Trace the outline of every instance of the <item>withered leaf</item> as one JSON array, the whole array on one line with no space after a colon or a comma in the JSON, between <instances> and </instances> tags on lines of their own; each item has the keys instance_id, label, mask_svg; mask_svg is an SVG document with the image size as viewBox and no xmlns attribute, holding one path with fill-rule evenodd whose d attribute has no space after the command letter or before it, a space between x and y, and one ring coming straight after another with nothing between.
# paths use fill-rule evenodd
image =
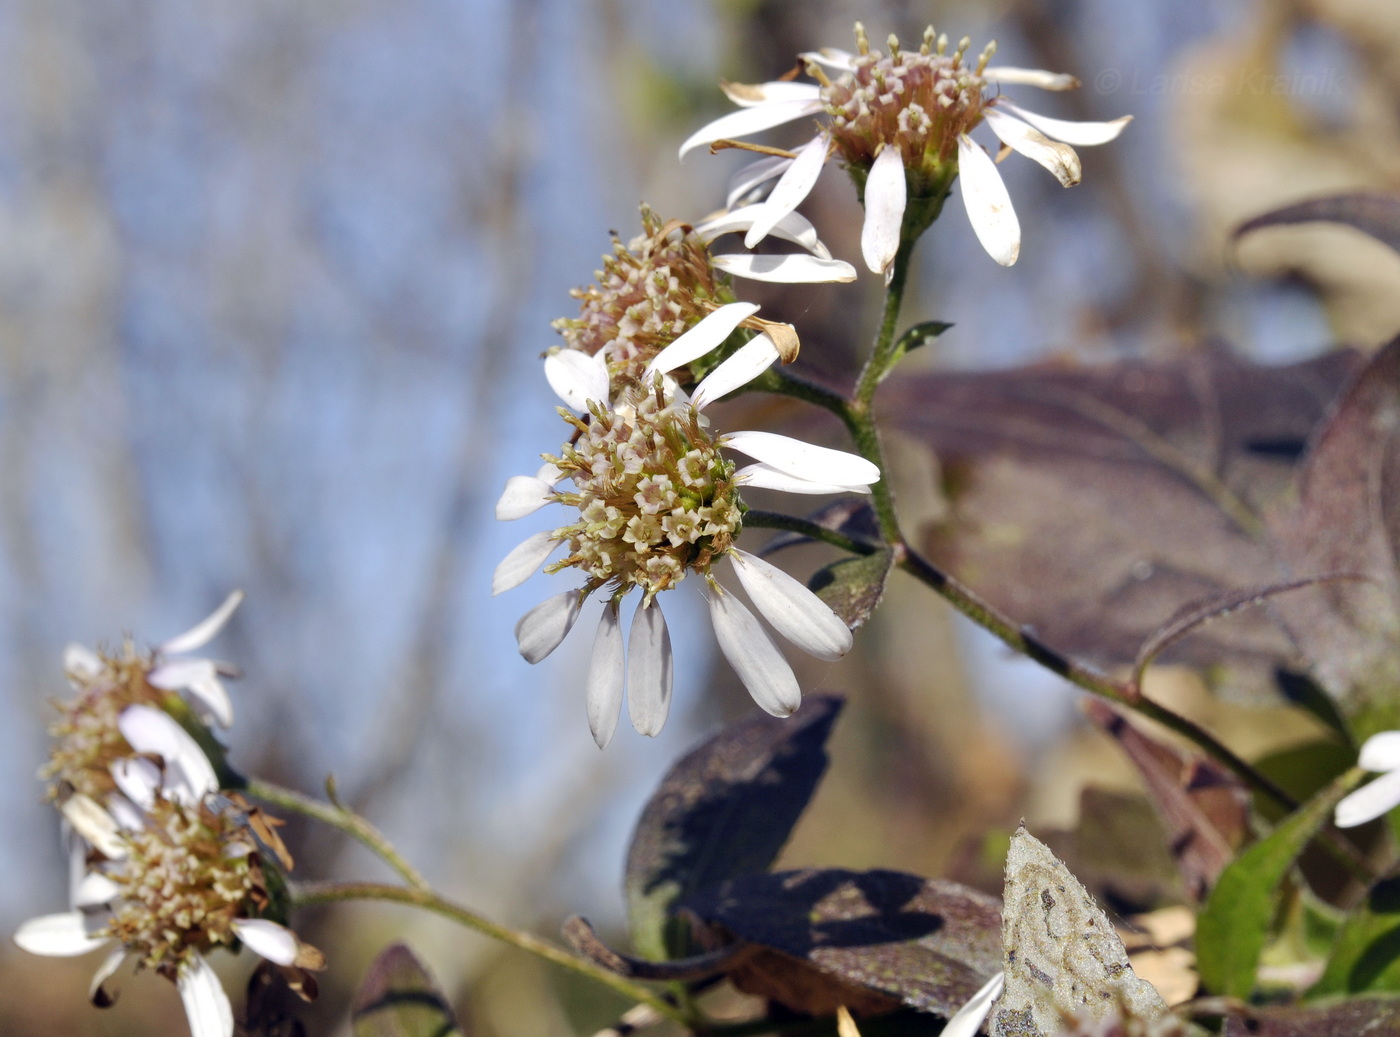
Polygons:
<instances>
[{"instance_id":1,"label":"withered leaf","mask_svg":"<svg viewBox=\"0 0 1400 1037\"><path fill-rule=\"evenodd\" d=\"M1288 492L1308 436L1361 360L1349 351L1286 367L1260 367L1216 350L1169 362L1134 361L1096 367L1036 366L1001 372L939 373L891 381L882 400L882 416L893 429L928 445L940 468L949 507L921 536L929 558L1060 652L1104 666L1130 664L1142 643L1185 605L1239 589L1276 582L1280 571L1258 515ZM1211 625L1174 647L1163 659L1214 667L1238 693L1261 695L1273 688L1272 668L1294 656L1291 644L1264 610L1254 610Z\"/></svg>"},{"instance_id":2,"label":"withered leaf","mask_svg":"<svg viewBox=\"0 0 1400 1037\"><path fill-rule=\"evenodd\" d=\"M957 884L886 870L856 872L838 869L813 869L738 878L685 903L697 916L773 953L745 960L745 972L732 977L741 988L779 999L796 1010L819 1014L848 998L850 988L865 990L867 996L859 1006L866 1010L892 999L924 1011L947 1015L959 1009L1001 966L1001 916L997 899Z\"/></svg>"},{"instance_id":3,"label":"withered leaf","mask_svg":"<svg viewBox=\"0 0 1400 1037\"><path fill-rule=\"evenodd\" d=\"M1003 928L1005 987L995 1009L992 1031L998 1037L1056 1037L1066 1018L1107 1018L1126 1010L1134 1017L1151 1020L1165 1014L1166 1007L1156 989L1133 973L1125 948L1105 915L1067 867L1022 826L1013 836L1007 860Z\"/></svg>"},{"instance_id":4,"label":"withered leaf","mask_svg":"<svg viewBox=\"0 0 1400 1037\"><path fill-rule=\"evenodd\" d=\"M1400 998L1358 998L1325 1005L1260 1008L1235 1014L1226 1022L1225 1037L1357 1037L1361 1035L1386 1035L1400 1033Z\"/></svg>"},{"instance_id":5,"label":"withered leaf","mask_svg":"<svg viewBox=\"0 0 1400 1037\"><path fill-rule=\"evenodd\" d=\"M799 711L790 719L758 714L723 729L677 762L663 779L640 816L629 849L625 877L630 927L635 947L643 957L659 960L689 955L684 929L671 918L671 905L732 877L764 871L775 859L825 771L828 760L824 745L844 701L838 695L807 695Z\"/></svg>"},{"instance_id":6,"label":"withered leaf","mask_svg":"<svg viewBox=\"0 0 1400 1037\"><path fill-rule=\"evenodd\" d=\"M1102 701L1091 699L1082 704L1085 712L1095 724L1115 739L1137 769L1166 830L1169 845L1189 897L1198 903L1203 900L1248 835L1250 794L1240 781L1224 768L1200 754L1180 749L1155 739L1130 722L1122 712Z\"/></svg>"},{"instance_id":7,"label":"withered leaf","mask_svg":"<svg viewBox=\"0 0 1400 1037\"><path fill-rule=\"evenodd\" d=\"M1302 469L1297 504L1272 513L1271 527L1282 558L1294 575L1341 571L1366 576L1368 580L1330 583L1289 594L1272 605L1310 661L1313 676L1349 719L1366 713L1359 735L1400 725L1400 577L1395 550L1400 530L1400 344L1400 338L1378 352L1346 392L1310 446Z\"/></svg>"},{"instance_id":8,"label":"withered leaf","mask_svg":"<svg viewBox=\"0 0 1400 1037\"><path fill-rule=\"evenodd\" d=\"M411 950L404 943L394 943L385 948L369 967L352 1006L351 1024L354 1037L462 1037L451 1007L436 985L431 975Z\"/></svg>"}]
</instances>

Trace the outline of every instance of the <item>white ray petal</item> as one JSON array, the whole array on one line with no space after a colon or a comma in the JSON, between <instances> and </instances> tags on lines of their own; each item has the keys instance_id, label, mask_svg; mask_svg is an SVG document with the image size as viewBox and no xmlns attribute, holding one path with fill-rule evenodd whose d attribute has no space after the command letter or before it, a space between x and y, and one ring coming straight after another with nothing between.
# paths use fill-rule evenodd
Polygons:
<instances>
[{"instance_id":1,"label":"white ray petal","mask_svg":"<svg viewBox=\"0 0 1400 1037\"><path fill-rule=\"evenodd\" d=\"M64 648L63 665L65 673L74 679L83 680L90 680L100 675L104 668L100 657L85 646L75 643L70 643Z\"/></svg>"},{"instance_id":2,"label":"white ray petal","mask_svg":"<svg viewBox=\"0 0 1400 1037\"><path fill-rule=\"evenodd\" d=\"M72 911L33 918L22 923L13 936L14 942L22 949L37 955L67 957L85 954L104 945L108 938L104 936L95 937L88 932L87 921L82 912Z\"/></svg>"},{"instance_id":3,"label":"white ray petal","mask_svg":"<svg viewBox=\"0 0 1400 1037\"><path fill-rule=\"evenodd\" d=\"M742 586L762 615L782 636L809 654L827 661L839 659L849 651L853 642L851 631L829 606L797 579L761 558L734 548L730 554L731 562Z\"/></svg>"},{"instance_id":4,"label":"white ray petal","mask_svg":"<svg viewBox=\"0 0 1400 1037\"><path fill-rule=\"evenodd\" d=\"M763 216L750 227L744 238L744 247L752 249L767 235L778 221L804 201L819 177L826 160L828 144L824 135L817 135L798 151L791 166L784 172L767 199Z\"/></svg>"},{"instance_id":5,"label":"white ray petal","mask_svg":"<svg viewBox=\"0 0 1400 1037\"><path fill-rule=\"evenodd\" d=\"M233 719L232 703L219 678L217 664L210 660L183 658L160 661L149 673L146 680L154 686L169 691L189 691L198 701L198 705L223 727L231 726Z\"/></svg>"},{"instance_id":6,"label":"white ray petal","mask_svg":"<svg viewBox=\"0 0 1400 1037\"><path fill-rule=\"evenodd\" d=\"M1400 770L1394 770L1383 774L1366 785L1344 797L1337 805L1335 813L1335 822L1338 828L1353 827L1384 815L1400 804Z\"/></svg>"},{"instance_id":7,"label":"white ray petal","mask_svg":"<svg viewBox=\"0 0 1400 1037\"><path fill-rule=\"evenodd\" d=\"M1004 108L1053 139L1075 146L1094 146L1113 141L1132 119L1131 114L1107 122L1062 120L1044 116L1028 111L1003 98L995 101L997 107Z\"/></svg>"},{"instance_id":8,"label":"white ray petal","mask_svg":"<svg viewBox=\"0 0 1400 1037\"><path fill-rule=\"evenodd\" d=\"M660 606L654 599L648 607L643 598L634 614L627 644L626 682L629 717L635 730L646 737L660 734L669 711L674 672L671 644L667 627Z\"/></svg>"},{"instance_id":9,"label":"white ray petal","mask_svg":"<svg viewBox=\"0 0 1400 1037\"><path fill-rule=\"evenodd\" d=\"M590 730L599 749L605 749L614 734L620 714L626 678L624 643L620 625L619 607L615 601L605 605L595 637L586 684L586 711Z\"/></svg>"},{"instance_id":10,"label":"white ray petal","mask_svg":"<svg viewBox=\"0 0 1400 1037\"><path fill-rule=\"evenodd\" d=\"M516 475L509 478L503 491L495 506L495 516L498 520L509 521L521 518L533 513L550 502L549 498L554 488L546 481L537 477Z\"/></svg>"},{"instance_id":11,"label":"white ray petal","mask_svg":"<svg viewBox=\"0 0 1400 1037\"><path fill-rule=\"evenodd\" d=\"M708 404L749 383L779 359L779 350L768 335L760 334L749 341L706 376L696 388L691 401L696 410L703 410Z\"/></svg>"},{"instance_id":12,"label":"white ray petal","mask_svg":"<svg viewBox=\"0 0 1400 1037\"><path fill-rule=\"evenodd\" d=\"M1081 84L1077 78L1069 74L1007 66L993 66L985 69L982 74L985 81L1005 85L1028 85L1051 91L1063 91L1077 88Z\"/></svg>"},{"instance_id":13,"label":"white ray petal","mask_svg":"<svg viewBox=\"0 0 1400 1037\"><path fill-rule=\"evenodd\" d=\"M187 684L184 689L192 705L206 726L212 722L223 728L231 727L233 720L233 709L231 700L218 674L216 666L212 666L208 675L201 676Z\"/></svg>"},{"instance_id":14,"label":"white ray petal","mask_svg":"<svg viewBox=\"0 0 1400 1037\"><path fill-rule=\"evenodd\" d=\"M585 412L589 399L606 405L609 401L609 382L605 360L601 355L591 356L579 350L571 349L560 349L546 357L544 366L546 378L555 393L571 410Z\"/></svg>"},{"instance_id":15,"label":"white ray petal","mask_svg":"<svg viewBox=\"0 0 1400 1037\"><path fill-rule=\"evenodd\" d=\"M722 139L733 139L751 135L804 117L817 114L823 110L823 103L819 100L791 100L774 102L729 113L707 124L690 136L680 147L678 155L682 158L694 148Z\"/></svg>"},{"instance_id":16,"label":"white ray petal","mask_svg":"<svg viewBox=\"0 0 1400 1037\"><path fill-rule=\"evenodd\" d=\"M126 961L128 954L124 946L118 946L111 951L101 964L90 982L88 996L90 1002L98 1007L108 1007L115 1002L115 995L107 993L104 989L105 983Z\"/></svg>"},{"instance_id":17,"label":"white ray petal","mask_svg":"<svg viewBox=\"0 0 1400 1037\"><path fill-rule=\"evenodd\" d=\"M140 809L148 811L153 807L162 784L162 774L160 768L147 757L125 757L112 761L109 767L109 772L123 796Z\"/></svg>"},{"instance_id":18,"label":"white ray petal","mask_svg":"<svg viewBox=\"0 0 1400 1037\"><path fill-rule=\"evenodd\" d=\"M126 845L120 837L117 823L105 809L90 797L80 793L75 793L67 798L59 807L60 811L76 833L109 859L118 860L126 856Z\"/></svg>"},{"instance_id":19,"label":"white ray petal","mask_svg":"<svg viewBox=\"0 0 1400 1037\"><path fill-rule=\"evenodd\" d=\"M880 473L878 466L856 454L819 446L780 434L758 431L737 431L721 435L717 445L737 451L800 478L843 485L866 485L879 481Z\"/></svg>"},{"instance_id":20,"label":"white ray petal","mask_svg":"<svg viewBox=\"0 0 1400 1037\"><path fill-rule=\"evenodd\" d=\"M516 624L515 632L520 653L530 664L538 663L554 651L565 638L578 617L583 598L579 591L571 590L547 599L526 613Z\"/></svg>"},{"instance_id":21,"label":"white ray petal","mask_svg":"<svg viewBox=\"0 0 1400 1037\"><path fill-rule=\"evenodd\" d=\"M1067 188L1080 182L1082 175L1081 163L1077 155L1069 145L1052 140L1033 127L1012 115L990 107L984 113L985 121L1003 143L1046 168Z\"/></svg>"},{"instance_id":22,"label":"white ray petal","mask_svg":"<svg viewBox=\"0 0 1400 1037\"><path fill-rule=\"evenodd\" d=\"M762 202L734 208L697 226L694 231L706 245L725 234L748 230L757 221L765 217L768 203ZM819 258L830 259L830 252L819 239L814 226L799 212L787 212L769 231L770 235L799 245Z\"/></svg>"},{"instance_id":23,"label":"white ray petal","mask_svg":"<svg viewBox=\"0 0 1400 1037\"><path fill-rule=\"evenodd\" d=\"M765 463L760 462L739 468L734 477L736 484L777 491L804 494L843 494L847 493L866 494L870 493L869 484L849 485L804 479L790 474Z\"/></svg>"},{"instance_id":24,"label":"white ray petal","mask_svg":"<svg viewBox=\"0 0 1400 1037\"><path fill-rule=\"evenodd\" d=\"M255 953L273 963L285 966L294 964L299 954L299 942L296 936L286 927L267 919L237 919L232 924L234 931L242 943Z\"/></svg>"},{"instance_id":25,"label":"white ray petal","mask_svg":"<svg viewBox=\"0 0 1400 1037\"><path fill-rule=\"evenodd\" d=\"M245 595L241 590L234 590L213 613L190 630L169 639L157 646L157 651L163 654L176 654L191 651L201 647L213 639L225 624L242 601Z\"/></svg>"},{"instance_id":26,"label":"white ray petal","mask_svg":"<svg viewBox=\"0 0 1400 1037\"><path fill-rule=\"evenodd\" d=\"M759 186L782 175L793 160L783 156L766 156L743 167L732 176L728 185L726 203L726 209L733 209L738 202Z\"/></svg>"},{"instance_id":27,"label":"white ray petal","mask_svg":"<svg viewBox=\"0 0 1400 1037\"><path fill-rule=\"evenodd\" d=\"M189 1023L192 1037L234 1037L234 1020L230 1003L214 970L202 956L197 953L180 967L177 984Z\"/></svg>"},{"instance_id":28,"label":"white ray petal","mask_svg":"<svg viewBox=\"0 0 1400 1037\"><path fill-rule=\"evenodd\" d=\"M861 238L862 254L868 269L883 275L890 267L898 250L907 196L905 174L902 157L898 148L886 146L875 159L868 173L864 195L865 214Z\"/></svg>"},{"instance_id":29,"label":"white ray petal","mask_svg":"<svg viewBox=\"0 0 1400 1037\"><path fill-rule=\"evenodd\" d=\"M853 72L855 68L856 54L837 48L825 47L815 51L803 52L798 55L802 60L807 61L843 72Z\"/></svg>"},{"instance_id":30,"label":"white ray petal","mask_svg":"<svg viewBox=\"0 0 1400 1037\"><path fill-rule=\"evenodd\" d=\"M665 347L648 364L642 379L647 384L655 372L668 373L709 353L720 346L743 321L758 311L759 307L751 303L735 302L718 307L690 329Z\"/></svg>"},{"instance_id":31,"label":"white ray petal","mask_svg":"<svg viewBox=\"0 0 1400 1037\"><path fill-rule=\"evenodd\" d=\"M975 1037L997 998L1001 995L1005 978L1004 973L999 972L992 977L957 1013L948 1020L941 1032L943 1037Z\"/></svg>"},{"instance_id":32,"label":"white ray petal","mask_svg":"<svg viewBox=\"0 0 1400 1037\"><path fill-rule=\"evenodd\" d=\"M136 831L146 826L146 820L139 808L123 795L119 794L112 794L108 799L105 805L109 813L116 823L119 829L130 831Z\"/></svg>"},{"instance_id":33,"label":"white ray petal","mask_svg":"<svg viewBox=\"0 0 1400 1037\"><path fill-rule=\"evenodd\" d=\"M732 275L760 281L775 283L848 283L857 279L856 269L845 261L820 258L803 254L761 254L741 253L718 255L711 258L714 267Z\"/></svg>"},{"instance_id":34,"label":"white ray petal","mask_svg":"<svg viewBox=\"0 0 1400 1037\"><path fill-rule=\"evenodd\" d=\"M110 878L98 871L87 871L73 889L72 897L74 907L81 909L85 908L90 909L109 904L120 894L121 887Z\"/></svg>"},{"instance_id":35,"label":"white ray petal","mask_svg":"<svg viewBox=\"0 0 1400 1037\"><path fill-rule=\"evenodd\" d=\"M745 84L722 81L719 87L733 103L742 107L753 107L777 102L810 101L819 100L821 89L818 84L787 81L772 81L759 84Z\"/></svg>"},{"instance_id":36,"label":"white ray petal","mask_svg":"<svg viewBox=\"0 0 1400 1037\"><path fill-rule=\"evenodd\" d=\"M748 609L733 594L715 586L709 595L711 621L721 650L757 704L768 713L777 716L788 716L800 706L801 690L790 667L768 633Z\"/></svg>"},{"instance_id":37,"label":"white ray petal","mask_svg":"<svg viewBox=\"0 0 1400 1037\"><path fill-rule=\"evenodd\" d=\"M1360 749L1358 765L1366 770L1377 771L1386 771L1400 769L1400 731L1386 731L1374 735L1367 739Z\"/></svg>"},{"instance_id":38,"label":"white ray petal","mask_svg":"<svg viewBox=\"0 0 1400 1037\"><path fill-rule=\"evenodd\" d=\"M117 722L122 735L137 753L159 755L164 761L163 787L166 794L176 801L186 805L195 805L207 795L218 790L218 779L208 758L193 737L163 710L138 703L123 710Z\"/></svg>"},{"instance_id":39,"label":"white ray petal","mask_svg":"<svg viewBox=\"0 0 1400 1037\"><path fill-rule=\"evenodd\" d=\"M563 542L553 538L553 532L547 530L535 533L514 547L498 565L493 573L492 586L493 596L520 585L536 572L549 556Z\"/></svg>"},{"instance_id":40,"label":"white ray petal","mask_svg":"<svg viewBox=\"0 0 1400 1037\"><path fill-rule=\"evenodd\" d=\"M1017 261L1020 245L1020 227L1004 184L991 158L964 133L959 138L959 176L962 183L962 196L967 213L977 238L989 255L1000 265L1011 266Z\"/></svg>"}]
</instances>

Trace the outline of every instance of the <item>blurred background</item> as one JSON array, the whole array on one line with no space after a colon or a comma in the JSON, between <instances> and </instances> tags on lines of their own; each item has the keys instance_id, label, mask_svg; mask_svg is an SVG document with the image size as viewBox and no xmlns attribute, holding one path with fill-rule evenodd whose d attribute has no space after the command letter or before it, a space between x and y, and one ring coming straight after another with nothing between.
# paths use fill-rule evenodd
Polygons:
<instances>
[{"instance_id":1,"label":"blurred background","mask_svg":"<svg viewBox=\"0 0 1400 1037\"><path fill-rule=\"evenodd\" d=\"M155 643L193 624L237 586L249 597L213 650L241 667L231 754L240 768L315 792L329 775L447 893L505 922L553 935L564 916L579 911L623 943L620 872L631 822L662 772L699 736L751 707L714 648L702 611L668 604L679 670L672 719L655 741L624 730L599 754L585 726L580 670L591 638L577 635L539 668L518 659L510 632L517 616L551 592L542 577L492 601L489 574L506 549L549 520L498 527L491 510L506 476L532 470L561 435L538 359L617 232L631 238L642 199L668 217L696 219L720 203L735 155L675 157L681 139L728 107L716 81L773 79L805 48L852 45L852 22L914 42L925 25L999 44L998 63L1074 72L1085 86L1072 96L1010 91L1033 110L1073 118L1136 117L1118 143L1084 151L1084 183L1070 192L1019 158L1002 167L1025 232L1021 262L1003 271L978 248L957 202L922 246L906 318L956 322L921 364L993 369L1045 357L1171 357L1221 338L1242 355L1283 363L1349 343L1369 348L1400 331L1400 260L1354 231L1314 227L1271 230L1235 250L1225 240L1232 225L1269 207L1333 190L1400 188L1400 7L1391 0L1004 0L997 2L530 0L205 0L0 0L0 684L10 720L0 727L0 931L66 905L55 818L34 775L45 756L64 643ZM993 820L1072 824L1080 774L1112 775L1115 754L1081 729L1073 694L972 631L919 589L899 582L846 661L802 667L805 686L852 692L829 776L783 861L946 873L963 839ZM619 1007L479 938L400 910L354 907L305 917L297 928L332 954L321 1005L303 1015L310 1033L344 1033L346 1002L368 960L394 935L406 936L433 966L475 1035L590 1033ZM35 959L0 942L0 1031L8 1035L184 1033L175 991L151 975L128 979L120 1006L100 1013L84 1000L94 960ZM807 373L836 380L848 374L874 323L879 287L865 275L854 285L781 292L739 289L802 332ZM805 209L837 256L859 262L859 211L848 181L830 170ZM294 827L289 838L303 875L385 878L378 864L330 833ZM937 508L927 461L909 444L897 447L905 509ZM236 992L251 965L247 957L220 963ZM801 576L830 557L814 550L788 560Z\"/></svg>"}]
</instances>

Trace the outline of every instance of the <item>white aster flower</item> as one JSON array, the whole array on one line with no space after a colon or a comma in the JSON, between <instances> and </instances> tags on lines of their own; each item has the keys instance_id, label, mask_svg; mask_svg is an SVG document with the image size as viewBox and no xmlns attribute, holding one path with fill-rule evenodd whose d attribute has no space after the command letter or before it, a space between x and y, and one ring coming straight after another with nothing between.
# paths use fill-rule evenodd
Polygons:
<instances>
[{"instance_id":1,"label":"white aster flower","mask_svg":"<svg viewBox=\"0 0 1400 1037\"><path fill-rule=\"evenodd\" d=\"M1335 809L1335 822L1338 828L1354 827L1384 815L1400 804L1400 731L1387 731L1371 736L1361 747L1358 764L1362 769L1380 773L1379 777L1343 798Z\"/></svg>"},{"instance_id":2,"label":"white aster flower","mask_svg":"<svg viewBox=\"0 0 1400 1037\"><path fill-rule=\"evenodd\" d=\"M961 178L963 202L982 247L1001 265L1013 265L1020 252L1020 227L995 163L968 134L984 120L1003 146L1037 161L1068 187L1080 181L1080 162L1071 145L1098 145L1116 138L1131 116L1107 122L1074 122L1044 117L1023 109L990 90L1005 83L1063 90L1079 85L1073 77L1043 71L987 66L995 46L990 44L975 63L967 63L967 38L949 55L946 39L927 29L919 51L901 51L895 36L889 38L889 56L870 49L862 27L857 23L858 54L829 49L802 55L817 83L723 84L724 91L741 108L702 127L682 144L680 154L717 141L744 137L799 119L826 116L818 134L788 158L767 156L740 173L731 187L731 203L776 178L763 213L746 232L745 247L752 248L806 198L832 152L847 164L862 193L865 209L861 251L869 269L890 276L907 213L916 204L920 232L936 216L955 178Z\"/></svg>"},{"instance_id":3,"label":"white aster flower","mask_svg":"<svg viewBox=\"0 0 1400 1037\"><path fill-rule=\"evenodd\" d=\"M664 381L668 372L718 347L737 324L738 315L718 312L654 356L644 372L649 391L636 382L620 392L607 381L605 368L557 367L550 381L565 401L587 400L588 421L563 411L578 435L536 475L511 478L497 506L498 518L518 518L552 502L576 511L572 524L532 535L510 552L494 572L493 594L522 584L563 545L569 554L546 569L552 573L575 567L585 576L582 587L560 593L528 611L515 628L521 654L532 664L548 656L566 638L589 594L606 588L606 599L585 683L589 727L601 748L611 739L626 691L630 720L639 732L652 736L661 730L669 708L673 669L670 636L657 596L694 572L704 579L711 617L721 649L759 705L775 715L788 715L800 705L801 693L791 669L764 627L714 572L724 559L764 618L789 641L818 658L837 659L851 647L851 633L831 609L796 579L733 544L742 527L741 487L754 486L803 493L866 492L880 471L859 456L764 432L714 433L701 412L711 402L748 383L779 358L778 346L760 333L722 362L697 386L692 399ZM641 591L624 647L620 602L633 588ZM754 462L740 468L723 450L744 454ZM573 482L572 492L555 489L565 477Z\"/></svg>"},{"instance_id":4,"label":"white aster flower","mask_svg":"<svg viewBox=\"0 0 1400 1037\"><path fill-rule=\"evenodd\" d=\"M205 955L216 946L245 946L278 966L297 990L314 994L314 982L306 971L324 967L323 956L280 923L259 916L270 904L260 845L252 834L252 817L259 816L258 832L275 842L270 852L291 864L270 826L277 824L236 797L228 797L216 808L217 779L204 753L174 719L160 709L140 704L127 707L118 718L122 733L137 755L112 761L112 776L135 811L118 817L81 793L73 793L60 808L75 833L103 855L99 860L83 854L81 870L74 879L71 911L31 919L20 926L13 939L24 951L49 956L75 956L106 947L109 951L92 980L88 997L100 1008L115 1003L106 983L123 963L134 957L138 968L151 968L177 984L194 1037L233 1037L234 1021L229 1001Z\"/></svg>"},{"instance_id":5,"label":"white aster flower","mask_svg":"<svg viewBox=\"0 0 1400 1037\"><path fill-rule=\"evenodd\" d=\"M62 716L49 730L56 742L39 776L51 780L54 789L71 788L112 809L122 809L107 800L116 788L110 771L112 762L131 754L118 719L128 707L139 704L158 708L167 704L172 694L179 694L202 722L227 727L232 721L232 705L221 678L237 672L226 664L187 655L206 645L219 631L243 599L242 591L235 591L208 617L188 631L160 643L148 652L138 651L129 639L118 654L98 653L78 644L69 644L64 653L64 671L77 693L73 701L59 706Z\"/></svg>"}]
</instances>

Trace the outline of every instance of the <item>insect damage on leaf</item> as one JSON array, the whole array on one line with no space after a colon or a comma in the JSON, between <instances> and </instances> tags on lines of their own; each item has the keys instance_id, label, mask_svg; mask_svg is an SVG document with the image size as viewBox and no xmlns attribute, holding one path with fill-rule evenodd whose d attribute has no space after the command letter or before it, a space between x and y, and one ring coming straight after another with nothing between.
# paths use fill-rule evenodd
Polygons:
<instances>
[{"instance_id":1,"label":"insect damage on leaf","mask_svg":"<svg viewBox=\"0 0 1400 1037\"><path fill-rule=\"evenodd\" d=\"M1095 1019L1122 1014L1150 1021L1164 1014L1167 1007L1156 990L1132 971L1125 948L1105 915L1068 868L1022 826L1013 836L1006 866L1003 914L1005 988L997 1007L992 1030L995 1037L1055 1037L1070 1019Z\"/></svg>"}]
</instances>

